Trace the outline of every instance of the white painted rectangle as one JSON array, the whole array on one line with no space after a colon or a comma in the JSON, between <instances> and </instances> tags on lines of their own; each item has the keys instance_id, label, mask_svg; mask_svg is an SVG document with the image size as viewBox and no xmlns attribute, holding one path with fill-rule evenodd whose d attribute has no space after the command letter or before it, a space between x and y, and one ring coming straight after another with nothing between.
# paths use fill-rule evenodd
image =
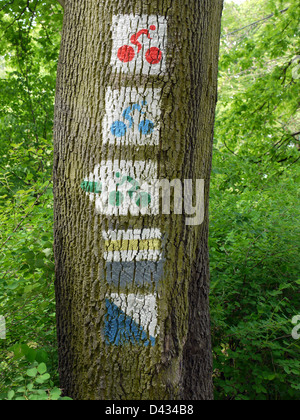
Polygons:
<instances>
[{"instance_id":1,"label":"white painted rectangle","mask_svg":"<svg viewBox=\"0 0 300 420\"><path fill-rule=\"evenodd\" d=\"M149 229L133 229L135 230L129 229L130 230L103 231L102 234L104 240L116 241L119 240L138 240L143 239L141 240L150 239L160 239L162 238L162 234L160 229L155 228Z\"/></svg>"},{"instance_id":2,"label":"white painted rectangle","mask_svg":"<svg viewBox=\"0 0 300 420\"><path fill-rule=\"evenodd\" d=\"M153 337L157 337L159 333L159 328L157 324L157 299L156 295L149 294L151 295L121 294L112 294L107 297L128 316L130 317L147 332Z\"/></svg>"},{"instance_id":3,"label":"white painted rectangle","mask_svg":"<svg viewBox=\"0 0 300 420\"><path fill-rule=\"evenodd\" d=\"M118 145L159 145L160 124L161 112L161 89L153 88L155 89L143 88L126 88L124 87L119 90L114 90L110 87L106 90L105 107L106 112L103 121L103 144Z\"/></svg>"},{"instance_id":4,"label":"white painted rectangle","mask_svg":"<svg viewBox=\"0 0 300 420\"><path fill-rule=\"evenodd\" d=\"M97 193L91 192L87 192L91 200L95 200L96 210L98 214L102 214L116 216L128 216L130 213L132 216L149 215L155 215L159 214L159 192L157 183L158 171L158 166L157 162L151 160L145 161L135 161L115 160L113 161L103 161L95 167L94 172L89 175L84 181L97 185Z\"/></svg>"},{"instance_id":5,"label":"white painted rectangle","mask_svg":"<svg viewBox=\"0 0 300 420\"><path fill-rule=\"evenodd\" d=\"M126 73L152 75L157 75L165 73L166 69L167 35L167 19L162 16L144 14L140 16L131 14L129 15L118 15L113 16L112 27L112 33L113 45L112 50L111 65L116 72Z\"/></svg>"},{"instance_id":6,"label":"white painted rectangle","mask_svg":"<svg viewBox=\"0 0 300 420\"><path fill-rule=\"evenodd\" d=\"M112 250L104 252L104 259L109 262L118 262L141 261L159 261L162 257L162 247L161 242L162 234L160 229L155 229L129 230L125 231L125 230L102 232L103 239L114 248L114 242L118 248L124 248L128 247L128 249L116 250ZM138 249L142 240L144 249Z\"/></svg>"},{"instance_id":7,"label":"white painted rectangle","mask_svg":"<svg viewBox=\"0 0 300 420\"><path fill-rule=\"evenodd\" d=\"M157 261L161 260L162 256L162 252L157 250L142 250L140 251L125 251L105 252L104 255L104 259L109 262L121 262L138 261L136 262L143 261Z\"/></svg>"}]
</instances>

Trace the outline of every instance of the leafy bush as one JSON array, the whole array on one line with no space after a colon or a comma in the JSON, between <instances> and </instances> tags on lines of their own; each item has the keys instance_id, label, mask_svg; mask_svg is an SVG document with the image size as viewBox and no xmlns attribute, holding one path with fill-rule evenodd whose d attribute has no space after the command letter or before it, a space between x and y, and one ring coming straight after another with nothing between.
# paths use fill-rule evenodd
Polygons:
<instances>
[{"instance_id":1,"label":"leafy bush","mask_svg":"<svg viewBox=\"0 0 300 420\"><path fill-rule=\"evenodd\" d=\"M58 386L55 319L53 233L52 162L53 162L52 131L56 70L62 18L62 12L59 5L49 1L28 2L26 8L23 0L16 0L10 2L0 0L0 109L0 246L0 315L5 316L7 329L6 340L0 340L0 395L3 400L14 391L16 396L20 397L16 390L25 386L25 382L20 379L19 384L16 378L27 378L28 363L46 363L53 383L53 389Z\"/></svg>"},{"instance_id":2,"label":"leafy bush","mask_svg":"<svg viewBox=\"0 0 300 420\"><path fill-rule=\"evenodd\" d=\"M54 385L52 381L50 381L50 376L47 371L47 367L44 363L38 364L39 363L34 363L31 368L27 370L25 375L20 377L16 378L16 382L18 383L18 387L9 391L6 399L10 400L72 400L66 397L62 397L62 391L58 388L53 387ZM22 387L19 387L20 383Z\"/></svg>"},{"instance_id":3,"label":"leafy bush","mask_svg":"<svg viewBox=\"0 0 300 420\"><path fill-rule=\"evenodd\" d=\"M299 286L300 261L299 194L299 139L296 132L300 125L299 106L299 81L293 78L292 63L299 50L299 44L294 40L300 36L299 26L300 10L297 2L274 1L270 2L248 1L242 8L229 3L224 12L220 68L220 90L215 137L214 161L212 182L210 239L212 284L211 293L211 303L215 368L214 378L217 399L252 400L300 400L300 385L299 342L292 339L292 319L300 311ZM237 21L243 30L235 32ZM256 24L249 26L250 15Z\"/></svg>"},{"instance_id":4,"label":"leafy bush","mask_svg":"<svg viewBox=\"0 0 300 420\"><path fill-rule=\"evenodd\" d=\"M274 186L275 191L257 192L245 192L240 195L227 193L225 199L220 192L212 201L211 246L212 288L211 295L211 306L213 322L213 337L215 361L215 381L217 397L235 399L299 399L300 394L299 373L299 342L293 340L291 336L293 316L299 312L299 226L295 226L295 221L299 215L299 211L295 214L282 205L287 200L297 208L296 186L286 180L283 187ZM278 199L271 201L267 199L270 193Z\"/></svg>"}]
</instances>

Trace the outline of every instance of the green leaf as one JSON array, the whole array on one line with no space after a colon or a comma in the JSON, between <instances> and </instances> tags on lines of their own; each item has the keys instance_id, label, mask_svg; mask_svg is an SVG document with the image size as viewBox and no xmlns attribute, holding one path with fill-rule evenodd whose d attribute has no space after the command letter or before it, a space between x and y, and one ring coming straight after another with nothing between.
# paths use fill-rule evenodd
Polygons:
<instances>
[{"instance_id":1,"label":"green leaf","mask_svg":"<svg viewBox=\"0 0 300 420\"><path fill-rule=\"evenodd\" d=\"M37 370L39 374L43 374L47 372L47 365L46 367L45 363L40 363L37 369Z\"/></svg>"},{"instance_id":2,"label":"green leaf","mask_svg":"<svg viewBox=\"0 0 300 420\"><path fill-rule=\"evenodd\" d=\"M45 381L49 380L51 376L49 375L51 374L46 373L44 374L39 378L42 379L44 381Z\"/></svg>"},{"instance_id":3,"label":"green leaf","mask_svg":"<svg viewBox=\"0 0 300 420\"><path fill-rule=\"evenodd\" d=\"M33 349L29 348L28 349L28 350L26 354L26 359L32 363L36 360L37 351Z\"/></svg>"},{"instance_id":4,"label":"green leaf","mask_svg":"<svg viewBox=\"0 0 300 420\"><path fill-rule=\"evenodd\" d=\"M12 400L14 398L15 394L16 393L12 390L8 392L8 400Z\"/></svg>"},{"instance_id":5,"label":"green leaf","mask_svg":"<svg viewBox=\"0 0 300 420\"><path fill-rule=\"evenodd\" d=\"M55 389L51 390L50 395L50 399L53 400L59 400L59 399L61 396L61 390L57 388L53 388Z\"/></svg>"},{"instance_id":6,"label":"green leaf","mask_svg":"<svg viewBox=\"0 0 300 420\"><path fill-rule=\"evenodd\" d=\"M46 351L42 349L41 350L37 350L36 361L39 363L44 363L48 361L48 355Z\"/></svg>"},{"instance_id":7,"label":"green leaf","mask_svg":"<svg viewBox=\"0 0 300 420\"><path fill-rule=\"evenodd\" d=\"M27 370L26 374L28 375L26 376L32 377L32 378L37 376L38 372L39 371L35 368L33 368L28 370Z\"/></svg>"},{"instance_id":8,"label":"green leaf","mask_svg":"<svg viewBox=\"0 0 300 420\"><path fill-rule=\"evenodd\" d=\"M34 384L32 383L31 383L27 385L27 390L30 392L32 392L34 388Z\"/></svg>"}]
</instances>

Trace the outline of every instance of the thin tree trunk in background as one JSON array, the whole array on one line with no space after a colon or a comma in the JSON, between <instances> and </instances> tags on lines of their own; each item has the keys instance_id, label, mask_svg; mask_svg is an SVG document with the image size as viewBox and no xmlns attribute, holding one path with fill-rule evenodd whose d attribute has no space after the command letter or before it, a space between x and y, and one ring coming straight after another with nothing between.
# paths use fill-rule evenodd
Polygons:
<instances>
[{"instance_id":1,"label":"thin tree trunk in background","mask_svg":"<svg viewBox=\"0 0 300 420\"><path fill-rule=\"evenodd\" d=\"M99 399L121 400L132 399L212 399L212 358L209 310L208 209L214 120L217 91L218 54L223 0L130 0L122 2L115 0L66 0L62 42L58 73L55 120L55 146L54 169L56 284L60 382L65 394L76 399L94 400ZM199 226L187 225L188 214L165 215L158 212L157 191L151 187L154 178L172 180L193 180L195 201L195 180L205 180L204 221Z\"/></svg>"}]
</instances>

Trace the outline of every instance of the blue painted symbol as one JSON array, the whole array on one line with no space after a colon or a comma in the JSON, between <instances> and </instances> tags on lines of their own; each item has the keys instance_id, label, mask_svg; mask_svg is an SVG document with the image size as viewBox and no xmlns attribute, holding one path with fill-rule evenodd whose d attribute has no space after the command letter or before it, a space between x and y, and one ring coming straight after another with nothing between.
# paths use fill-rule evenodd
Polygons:
<instances>
[{"instance_id":1,"label":"blue painted symbol","mask_svg":"<svg viewBox=\"0 0 300 420\"><path fill-rule=\"evenodd\" d=\"M129 122L128 126L122 121L116 121L112 124L111 129L111 133L116 137L124 137L127 132L127 130L132 128L134 124L134 120L132 116L133 111L139 111L142 115L146 113L142 111L142 107L147 105L147 101L143 101L142 106L138 104L134 104L128 107L124 110L122 115L125 120ZM151 120L146 119L140 122L139 127L139 131L144 135L148 135L153 133L155 125Z\"/></svg>"},{"instance_id":2,"label":"blue painted symbol","mask_svg":"<svg viewBox=\"0 0 300 420\"><path fill-rule=\"evenodd\" d=\"M120 121L117 121L113 123L111 129L112 134L117 137L122 137L126 134L127 130L127 128L126 124Z\"/></svg>"},{"instance_id":3,"label":"blue painted symbol","mask_svg":"<svg viewBox=\"0 0 300 420\"><path fill-rule=\"evenodd\" d=\"M153 133L154 129L154 123L152 121L148 120L143 120L139 125L139 130L143 135L147 135Z\"/></svg>"},{"instance_id":4,"label":"blue painted symbol","mask_svg":"<svg viewBox=\"0 0 300 420\"><path fill-rule=\"evenodd\" d=\"M153 285L154 282L157 289L159 283L163 277L164 271L164 260L159 261L107 261L105 267L106 275L106 279L109 285L125 290L127 286L132 286L133 282L138 287L144 287L147 285Z\"/></svg>"},{"instance_id":5,"label":"blue painted symbol","mask_svg":"<svg viewBox=\"0 0 300 420\"><path fill-rule=\"evenodd\" d=\"M147 347L150 345L155 347L155 338L151 336L149 337L145 330L113 303L110 300L106 299L106 307L107 311L105 319L105 335L106 343L110 345L114 345L118 346L123 345L130 343L137 345L143 345Z\"/></svg>"}]
</instances>

